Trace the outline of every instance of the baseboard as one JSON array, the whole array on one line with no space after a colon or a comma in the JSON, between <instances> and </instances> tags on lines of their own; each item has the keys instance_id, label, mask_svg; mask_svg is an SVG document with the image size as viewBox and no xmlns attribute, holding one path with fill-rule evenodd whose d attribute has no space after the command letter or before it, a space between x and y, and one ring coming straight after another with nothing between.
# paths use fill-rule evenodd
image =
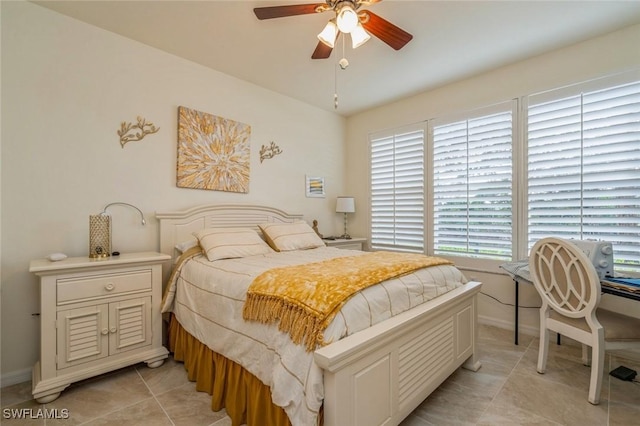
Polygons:
<instances>
[{"instance_id":1,"label":"baseboard","mask_svg":"<svg viewBox=\"0 0 640 426\"><path fill-rule=\"evenodd\" d=\"M5 387L25 382L30 381L32 377L32 368L21 370L0 375L0 387L4 388Z\"/></svg>"}]
</instances>

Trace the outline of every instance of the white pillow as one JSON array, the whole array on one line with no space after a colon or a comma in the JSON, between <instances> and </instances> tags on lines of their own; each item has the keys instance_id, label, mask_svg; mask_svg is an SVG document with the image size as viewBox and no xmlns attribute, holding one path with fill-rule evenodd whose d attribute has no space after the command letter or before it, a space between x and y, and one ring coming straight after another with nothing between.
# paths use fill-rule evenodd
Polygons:
<instances>
[{"instance_id":1,"label":"white pillow","mask_svg":"<svg viewBox=\"0 0 640 426\"><path fill-rule=\"evenodd\" d=\"M315 248L325 246L325 244L313 229L305 221L296 221L292 223L265 223L258 226L262 231L268 244L276 251L290 251Z\"/></svg>"},{"instance_id":2,"label":"white pillow","mask_svg":"<svg viewBox=\"0 0 640 426\"><path fill-rule=\"evenodd\" d=\"M259 235L255 230L247 228L211 228L200 231L194 233L198 241L209 261L213 261L221 259L238 258L256 255L271 253L272 250Z\"/></svg>"}]
</instances>

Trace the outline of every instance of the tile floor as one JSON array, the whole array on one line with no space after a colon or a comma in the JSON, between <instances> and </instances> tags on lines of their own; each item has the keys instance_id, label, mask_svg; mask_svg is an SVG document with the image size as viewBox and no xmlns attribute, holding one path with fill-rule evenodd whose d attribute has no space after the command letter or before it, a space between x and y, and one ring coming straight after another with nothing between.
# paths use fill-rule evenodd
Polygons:
<instances>
[{"instance_id":1,"label":"tile floor","mask_svg":"<svg viewBox=\"0 0 640 426\"><path fill-rule=\"evenodd\" d=\"M538 339L521 334L519 346L513 345L513 332L493 327L481 326L479 343L482 368L476 373L459 369L428 398L403 422L401 426L452 425L634 425L640 425L640 382L622 382L606 373L621 364L640 372L640 360L633 361L612 356L608 357L605 364L605 377L600 405L594 406L586 402L590 368L581 365L581 348L568 342L558 346L551 344L547 372L542 376L535 371L537 357ZM182 364L170 359L158 369L150 369L141 364L72 385L56 400L42 407L31 399L29 382L3 388L1 394L2 415L0 421L4 425L127 425L226 426L231 424L224 412L211 412L209 396L195 391L194 384L188 381ZM37 413L38 408L55 409L61 418L67 409L68 419L20 419L10 418L11 409L25 409Z\"/></svg>"}]
</instances>

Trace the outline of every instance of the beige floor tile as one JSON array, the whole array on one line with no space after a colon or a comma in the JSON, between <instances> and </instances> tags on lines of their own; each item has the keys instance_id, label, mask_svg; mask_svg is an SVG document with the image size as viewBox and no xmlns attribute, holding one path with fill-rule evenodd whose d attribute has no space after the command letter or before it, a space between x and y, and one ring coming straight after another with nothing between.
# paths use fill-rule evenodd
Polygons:
<instances>
[{"instance_id":1,"label":"beige floor tile","mask_svg":"<svg viewBox=\"0 0 640 426\"><path fill-rule=\"evenodd\" d=\"M501 362L496 362L486 358L480 360L482 365L480 369L475 372L461 368L455 371L445 383L450 384L454 383L468 388L474 392L481 392L486 394L490 397L496 396L499 391L503 386L512 370L512 368Z\"/></svg>"},{"instance_id":2,"label":"beige floor tile","mask_svg":"<svg viewBox=\"0 0 640 426\"><path fill-rule=\"evenodd\" d=\"M513 426L518 425L555 426L559 426L560 424L545 418L533 412L527 411L514 406L507 403L493 402L483 414L477 424L480 426Z\"/></svg>"},{"instance_id":3,"label":"beige floor tile","mask_svg":"<svg viewBox=\"0 0 640 426\"><path fill-rule=\"evenodd\" d=\"M607 425L608 403L605 399L600 405L594 406L587 401L586 390L579 389L542 378L540 375L526 374L519 371L514 371L505 384L503 388L494 401L504 406L511 406L535 413L549 420L568 426Z\"/></svg>"},{"instance_id":4,"label":"beige floor tile","mask_svg":"<svg viewBox=\"0 0 640 426\"><path fill-rule=\"evenodd\" d=\"M176 362L171 355L159 368L149 368L143 364L137 367L138 372L153 394L157 395L182 386L190 382L187 377L186 371L183 363Z\"/></svg>"},{"instance_id":5,"label":"beige floor tile","mask_svg":"<svg viewBox=\"0 0 640 426\"><path fill-rule=\"evenodd\" d=\"M585 366L582 362L581 348L573 346L550 344L545 373L541 375L537 372L538 352L538 347L531 346L522 359L516 368L516 371L527 374L537 375L543 379L553 381L557 383L572 386L577 390L583 390L586 399L590 385L591 367ZM601 391L601 399L605 400L608 399L609 391L608 382L609 358L606 358L603 373L603 383Z\"/></svg>"},{"instance_id":6,"label":"beige floor tile","mask_svg":"<svg viewBox=\"0 0 640 426\"><path fill-rule=\"evenodd\" d=\"M152 396L149 390L136 370L132 367L72 385L64 391L58 399L45 405L49 408L68 409L70 416L68 420L48 421L46 425L53 425L57 424L69 426L86 422L112 412L135 404Z\"/></svg>"},{"instance_id":7,"label":"beige floor tile","mask_svg":"<svg viewBox=\"0 0 640 426\"><path fill-rule=\"evenodd\" d=\"M640 405L631 405L614 402L612 402L610 407L609 426L621 426L640 425Z\"/></svg>"},{"instance_id":8,"label":"beige floor tile","mask_svg":"<svg viewBox=\"0 0 640 426\"><path fill-rule=\"evenodd\" d=\"M87 426L121 426L125 425L148 426L159 426L172 424L162 408L154 398L150 398L116 411L108 413L85 424Z\"/></svg>"},{"instance_id":9,"label":"beige floor tile","mask_svg":"<svg viewBox=\"0 0 640 426\"><path fill-rule=\"evenodd\" d=\"M176 426L203 426L210 425L226 417L226 411L214 412L211 409L211 396L204 392L197 392L195 389L195 383L189 383L159 395L158 394L157 399L160 403L169 417Z\"/></svg>"},{"instance_id":10,"label":"beige floor tile","mask_svg":"<svg viewBox=\"0 0 640 426\"><path fill-rule=\"evenodd\" d=\"M400 426L432 426L432 424L423 419L422 419L417 416L413 414L411 414L400 423Z\"/></svg>"},{"instance_id":11,"label":"beige floor tile","mask_svg":"<svg viewBox=\"0 0 640 426\"><path fill-rule=\"evenodd\" d=\"M0 390L0 401L2 408L31 400L32 398L32 390L31 381L26 382L5 387Z\"/></svg>"},{"instance_id":12,"label":"beige floor tile","mask_svg":"<svg viewBox=\"0 0 640 426\"><path fill-rule=\"evenodd\" d=\"M46 411L44 405L37 403L34 399L22 402L17 404L6 406L2 408L2 415L0 418L0 423L4 426L36 426L45 425L45 421L44 416L51 412Z\"/></svg>"},{"instance_id":13,"label":"beige floor tile","mask_svg":"<svg viewBox=\"0 0 640 426\"><path fill-rule=\"evenodd\" d=\"M433 392L412 414L430 423L437 425L474 425L480 418L482 414L488 407L492 399L488 394L474 391L472 389L450 382L446 382Z\"/></svg>"}]
</instances>

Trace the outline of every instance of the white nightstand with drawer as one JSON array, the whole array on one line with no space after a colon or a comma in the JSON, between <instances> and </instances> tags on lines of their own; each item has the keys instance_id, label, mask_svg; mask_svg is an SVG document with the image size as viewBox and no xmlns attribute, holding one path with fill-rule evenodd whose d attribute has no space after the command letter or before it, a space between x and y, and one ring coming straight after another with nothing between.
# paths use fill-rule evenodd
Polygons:
<instances>
[{"instance_id":1,"label":"white nightstand with drawer","mask_svg":"<svg viewBox=\"0 0 640 426\"><path fill-rule=\"evenodd\" d=\"M341 249L360 250L365 250L366 246L367 238L355 237L349 239L342 239L338 238L331 240L323 239L323 241L327 246L332 247L336 247Z\"/></svg>"},{"instance_id":2,"label":"white nightstand with drawer","mask_svg":"<svg viewBox=\"0 0 640 426\"><path fill-rule=\"evenodd\" d=\"M41 403L51 402L59 396L61 391L74 382L140 362L146 362L151 369L160 366L168 355L167 349L162 346L162 317L160 311L162 292L162 264L171 259L168 255L152 252L122 254L108 258L94 259L86 257L68 258L57 262L41 259L32 261L29 270L40 277L40 316L41 322L40 359L33 368L32 391L34 398Z\"/></svg>"}]
</instances>

